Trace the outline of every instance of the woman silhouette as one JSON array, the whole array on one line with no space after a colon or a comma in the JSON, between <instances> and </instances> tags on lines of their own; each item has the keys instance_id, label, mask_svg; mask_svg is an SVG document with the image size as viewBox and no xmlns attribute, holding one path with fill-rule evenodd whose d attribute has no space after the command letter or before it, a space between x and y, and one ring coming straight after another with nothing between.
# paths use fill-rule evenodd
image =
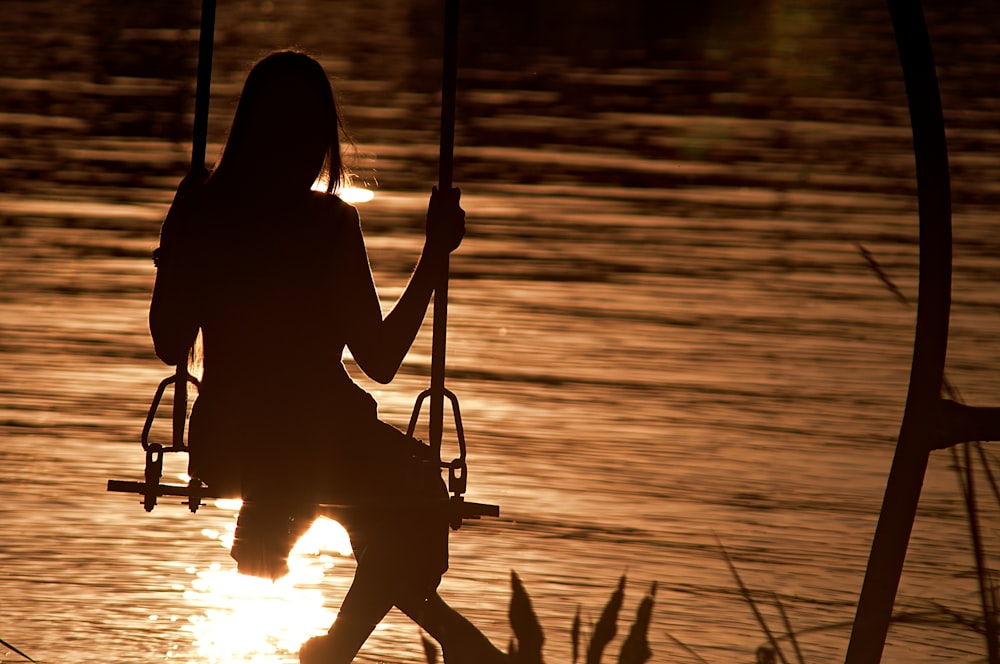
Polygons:
<instances>
[{"instance_id":1,"label":"woman silhouette","mask_svg":"<svg viewBox=\"0 0 1000 664\"><path fill-rule=\"evenodd\" d=\"M150 327L157 355L168 364L184 363L200 329L202 335L204 374L190 422L190 473L216 492L244 498L232 553L241 572L275 579L284 573L290 547L320 513L319 503L360 504L387 500L402 509L361 509L335 516L349 531L357 563L354 581L328 634L309 641L299 655L303 663L349 663L390 607L397 606L440 642L447 662L487 662L503 658L487 639L441 599L435 590L447 566L448 519L438 511L411 507L446 496L437 462L428 447L378 420L375 401L349 378L341 359L346 345L358 366L372 379L386 384L394 377L425 316L437 274L449 253L461 243L465 222L457 189L432 192L427 216L425 245L410 281L390 313L383 319L356 210L334 194L345 174L340 152L340 121L329 80L320 64L302 53L281 50L257 63L247 78L221 160L210 176L191 175L182 182L163 226L155 258L158 268L150 310Z\"/></svg>"}]
</instances>

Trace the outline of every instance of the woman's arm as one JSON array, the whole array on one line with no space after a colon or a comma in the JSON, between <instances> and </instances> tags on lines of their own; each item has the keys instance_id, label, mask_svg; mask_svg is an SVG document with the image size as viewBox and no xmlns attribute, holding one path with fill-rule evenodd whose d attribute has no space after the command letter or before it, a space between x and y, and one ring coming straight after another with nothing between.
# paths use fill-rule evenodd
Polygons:
<instances>
[{"instance_id":1,"label":"woman's arm","mask_svg":"<svg viewBox=\"0 0 1000 664\"><path fill-rule=\"evenodd\" d=\"M192 266L188 262L184 238L186 221L193 205L193 199L201 186L201 181L189 177L182 181L161 230L160 245L154 253L157 270L149 313L149 324L156 354L166 364L175 365L186 361L187 355L197 336L198 326L193 310Z\"/></svg>"},{"instance_id":2,"label":"woman's arm","mask_svg":"<svg viewBox=\"0 0 1000 664\"><path fill-rule=\"evenodd\" d=\"M435 188L428 209L425 244L417 265L405 289L389 314L383 320L359 226L349 232L345 248L348 273L355 276L347 286L345 320L345 340L358 366L370 377L380 383L388 383L394 377L413 342L425 316L430 299L450 252L457 248L464 234L465 214L459 205L460 192L456 188L439 193Z\"/></svg>"}]
</instances>

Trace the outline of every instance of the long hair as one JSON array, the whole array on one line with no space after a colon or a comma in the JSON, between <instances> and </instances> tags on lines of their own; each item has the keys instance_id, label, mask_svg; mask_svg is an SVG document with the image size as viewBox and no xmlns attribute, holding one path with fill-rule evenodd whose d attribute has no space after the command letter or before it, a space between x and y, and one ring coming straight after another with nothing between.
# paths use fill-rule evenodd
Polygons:
<instances>
[{"instance_id":1,"label":"long hair","mask_svg":"<svg viewBox=\"0 0 1000 664\"><path fill-rule=\"evenodd\" d=\"M301 52L286 50L272 53L257 63L247 76L223 153L212 179L246 191L269 191L308 188L319 182L332 194L346 176L340 146L341 121L330 82L323 68L316 60Z\"/></svg>"}]
</instances>

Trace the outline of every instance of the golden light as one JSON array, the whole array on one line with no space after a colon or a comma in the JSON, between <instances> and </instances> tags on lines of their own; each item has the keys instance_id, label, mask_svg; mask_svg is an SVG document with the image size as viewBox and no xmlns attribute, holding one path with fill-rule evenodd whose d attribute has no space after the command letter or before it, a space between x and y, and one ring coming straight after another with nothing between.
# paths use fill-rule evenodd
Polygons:
<instances>
[{"instance_id":1,"label":"golden light","mask_svg":"<svg viewBox=\"0 0 1000 664\"><path fill-rule=\"evenodd\" d=\"M192 634L199 663L286 661L289 654L294 654L308 638L325 632L336 618L336 611L331 607L339 603L353 576L350 542L345 530L334 521L320 517L297 544L289 556L289 574L275 582L238 574L234 560L211 563L206 569L188 568L187 572L192 575L191 585L183 590L184 599L197 607L198 612L182 629ZM202 535L217 542L228 551L232 545L240 500L227 500L214 503L218 507L233 512L234 517L222 531L206 528ZM326 578L326 572L338 565L347 565L352 568L339 576L343 589L321 588L325 579L336 584L338 577Z\"/></svg>"},{"instance_id":2,"label":"golden light","mask_svg":"<svg viewBox=\"0 0 1000 664\"><path fill-rule=\"evenodd\" d=\"M357 204L370 202L374 197L374 192L368 189L353 186L351 178L345 181L342 181L337 190L337 195L345 202L352 204ZM318 178L311 187L313 191L327 192L327 181L323 178Z\"/></svg>"},{"instance_id":3,"label":"golden light","mask_svg":"<svg viewBox=\"0 0 1000 664\"><path fill-rule=\"evenodd\" d=\"M345 186L339 190L338 195L344 201L351 204L357 204L370 202L374 197L374 192L366 189L350 186Z\"/></svg>"}]
</instances>

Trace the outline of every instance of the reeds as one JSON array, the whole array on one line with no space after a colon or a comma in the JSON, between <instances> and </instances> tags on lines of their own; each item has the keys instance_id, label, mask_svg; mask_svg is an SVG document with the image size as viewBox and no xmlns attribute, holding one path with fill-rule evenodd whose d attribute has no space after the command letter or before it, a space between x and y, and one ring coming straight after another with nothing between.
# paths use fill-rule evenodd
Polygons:
<instances>
[{"instance_id":1,"label":"reeds","mask_svg":"<svg viewBox=\"0 0 1000 664\"><path fill-rule=\"evenodd\" d=\"M518 575L512 571L511 576L512 594L508 612L508 617L512 632L507 655L511 664L543 664L544 631L533 608L531 600ZM580 606L576 610L571 629L572 664L576 664L582 653L584 657L583 664L600 664L607 648L618 634L618 620L624 601L626 579L623 575L604 608L584 647L582 642L583 630ZM642 664L650 659L652 655L647 637L655 600L656 586L655 581L637 607L635 619L621 644L617 664ZM425 654L428 664L437 664L437 651L434 645L424 638Z\"/></svg>"},{"instance_id":2,"label":"reeds","mask_svg":"<svg viewBox=\"0 0 1000 664\"><path fill-rule=\"evenodd\" d=\"M743 598L751 609L761 629L768 641L769 648L763 647L757 649L757 662L773 661L775 655L782 664L790 664L781 648L778 639L774 636L750 591L744 583L724 546L719 541L719 546L725 561L731 572ZM784 624L786 635L792 644L798 664L806 664L803 655L787 615L781 602L777 595L772 593L773 599Z\"/></svg>"},{"instance_id":3,"label":"reeds","mask_svg":"<svg viewBox=\"0 0 1000 664\"><path fill-rule=\"evenodd\" d=\"M982 623L972 627L982 633L985 640L987 660L988 664L1000 664L1000 588L997 583L996 571L989 568L980 517L981 509L978 502L975 480L977 457L982 471L988 481L994 498L1000 507L1000 490L988 457L980 441L952 445L949 449L966 511L968 520L982 615ZM912 309L911 302L886 273L871 252L859 243L857 247L862 256L880 281L902 305ZM962 396L957 388L944 376L942 383L942 388L947 397L957 403L962 403Z\"/></svg>"},{"instance_id":4,"label":"reeds","mask_svg":"<svg viewBox=\"0 0 1000 664\"><path fill-rule=\"evenodd\" d=\"M511 573L512 595L509 612L509 619L513 633L508 649L510 661L519 664L543 664L543 652L544 636L542 628L532 607L530 599L516 572ZM582 628L580 606L576 611L571 630L572 663L576 664L583 650L586 664L600 664L606 649L618 634L618 620L624 601L626 578L623 574L593 629L585 648L581 649ZM635 619L622 643L617 660L618 664L643 664L652 656L647 637L655 598L656 586L655 581L638 606Z\"/></svg>"}]
</instances>

